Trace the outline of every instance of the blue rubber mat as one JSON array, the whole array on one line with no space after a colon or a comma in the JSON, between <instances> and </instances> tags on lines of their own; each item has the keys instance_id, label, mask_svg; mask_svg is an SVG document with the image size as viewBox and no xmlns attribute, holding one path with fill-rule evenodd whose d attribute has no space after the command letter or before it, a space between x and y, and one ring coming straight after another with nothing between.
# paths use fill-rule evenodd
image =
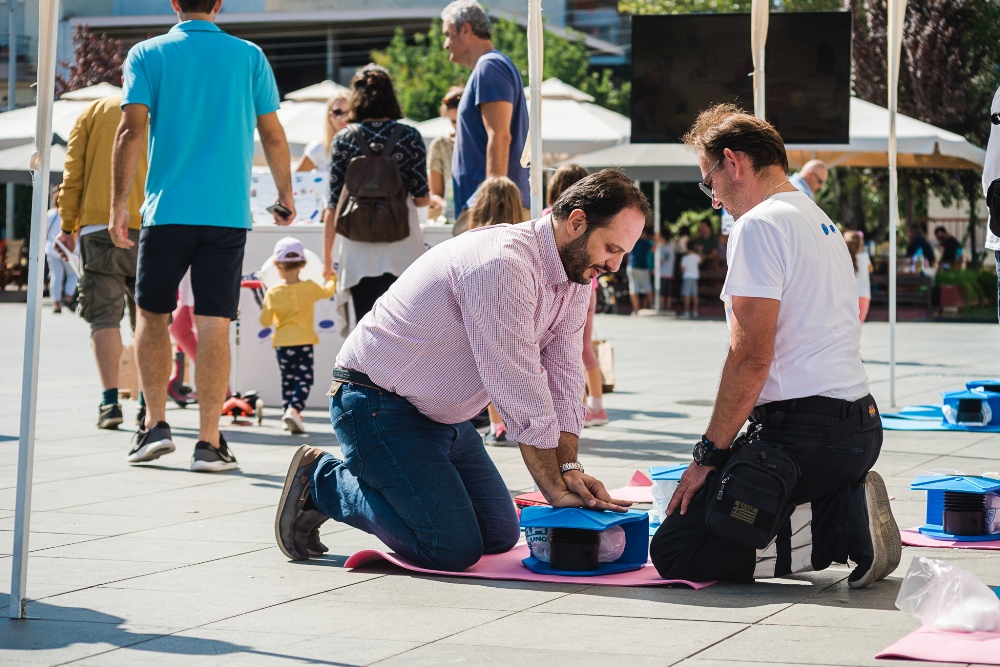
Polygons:
<instances>
[{"instance_id":1,"label":"blue rubber mat","mask_svg":"<svg viewBox=\"0 0 1000 667\"><path fill-rule=\"evenodd\" d=\"M954 431L1000 433L1000 424L984 426L971 426L944 424L940 418L930 419L926 417L918 418L908 418L897 415L882 415L882 425L885 430L910 431Z\"/></svg>"}]
</instances>

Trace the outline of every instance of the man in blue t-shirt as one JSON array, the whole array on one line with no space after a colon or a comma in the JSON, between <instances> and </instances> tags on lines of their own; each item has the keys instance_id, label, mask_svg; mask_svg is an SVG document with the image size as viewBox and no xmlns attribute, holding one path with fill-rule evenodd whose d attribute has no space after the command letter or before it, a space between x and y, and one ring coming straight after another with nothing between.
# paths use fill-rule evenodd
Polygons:
<instances>
[{"instance_id":1,"label":"man in blue t-shirt","mask_svg":"<svg viewBox=\"0 0 1000 667\"><path fill-rule=\"evenodd\" d=\"M177 305L178 284L190 268L196 324L199 336L196 376L200 408L200 430L190 465L193 471L218 472L239 467L218 427L230 372L229 325L236 318L246 234L251 227L250 184L256 127L286 215L275 214L275 224L286 225L295 217L287 140L276 115L279 98L274 76L262 51L254 44L227 35L213 24L223 0L170 0L180 22L166 34L138 43L130 50L124 67L123 112L112 154L111 237L116 247L129 248L127 199L141 151L147 149L149 165L139 238L135 298L137 306L136 357L148 411L127 459L131 463L151 461L176 449L164 414L171 352L167 321ZM147 119L149 124L148 147L144 141Z\"/></svg>"},{"instance_id":2,"label":"man in blue t-shirt","mask_svg":"<svg viewBox=\"0 0 1000 667\"><path fill-rule=\"evenodd\" d=\"M456 211L462 212L472 207L478 186L489 176L508 176L521 191L522 205L527 209L530 205L528 170L521 166L520 161L528 131L528 115L521 76L511 59L495 49L491 40L491 25L483 7L474 0L455 0L442 11L445 47L450 53L450 60L472 69L459 105L452 170ZM464 229L465 213L459 217L456 232Z\"/></svg>"},{"instance_id":3,"label":"man in blue t-shirt","mask_svg":"<svg viewBox=\"0 0 1000 667\"><path fill-rule=\"evenodd\" d=\"M630 300L632 307L632 314L637 314L640 309L651 307L651 294L653 293L652 276L653 261L652 252L651 230L647 227L643 231L630 253L626 270L628 279Z\"/></svg>"}]
</instances>

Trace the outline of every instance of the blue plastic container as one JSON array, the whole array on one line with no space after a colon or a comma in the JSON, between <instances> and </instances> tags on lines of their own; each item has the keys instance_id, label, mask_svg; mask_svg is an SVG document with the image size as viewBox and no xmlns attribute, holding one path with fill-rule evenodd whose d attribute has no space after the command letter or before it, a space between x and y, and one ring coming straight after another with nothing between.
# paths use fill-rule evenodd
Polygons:
<instances>
[{"instance_id":1,"label":"blue plastic container","mask_svg":"<svg viewBox=\"0 0 1000 667\"><path fill-rule=\"evenodd\" d=\"M645 512L630 511L623 513L588 510L580 508L555 508L544 506L531 506L522 508L520 522L521 528L570 528L602 532L613 526L621 526L625 533L626 543L622 556L612 563L599 563L597 569L586 571L568 571L552 569L551 565L530 556L521 561L526 567L536 573L570 576L591 576L613 574L640 569L648 562L648 516Z\"/></svg>"},{"instance_id":2,"label":"blue plastic container","mask_svg":"<svg viewBox=\"0 0 1000 667\"><path fill-rule=\"evenodd\" d=\"M926 523L918 529L920 533L933 539L960 542L989 542L1000 541L1000 534L968 536L955 535L944 532L944 492L957 492L981 495L1000 492L1000 480L973 476L941 475L917 476L911 484L911 490L927 491Z\"/></svg>"}]
</instances>

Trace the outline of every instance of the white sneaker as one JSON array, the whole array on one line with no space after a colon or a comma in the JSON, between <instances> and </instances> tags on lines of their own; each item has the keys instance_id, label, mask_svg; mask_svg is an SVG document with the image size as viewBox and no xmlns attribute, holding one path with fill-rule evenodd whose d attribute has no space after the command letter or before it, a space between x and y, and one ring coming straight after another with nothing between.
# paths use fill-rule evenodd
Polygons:
<instances>
[{"instance_id":1,"label":"white sneaker","mask_svg":"<svg viewBox=\"0 0 1000 667\"><path fill-rule=\"evenodd\" d=\"M286 428L291 434L301 434L306 432L303 421L299 412L293 408L288 408L283 415L282 418Z\"/></svg>"}]
</instances>

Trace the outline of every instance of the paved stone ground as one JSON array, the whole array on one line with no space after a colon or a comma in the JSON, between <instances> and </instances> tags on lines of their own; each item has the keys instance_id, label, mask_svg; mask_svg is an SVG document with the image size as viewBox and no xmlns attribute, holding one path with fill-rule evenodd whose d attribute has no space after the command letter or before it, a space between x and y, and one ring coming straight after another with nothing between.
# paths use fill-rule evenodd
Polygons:
<instances>
[{"instance_id":1,"label":"paved stone ground","mask_svg":"<svg viewBox=\"0 0 1000 667\"><path fill-rule=\"evenodd\" d=\"M351 573L340 566L353 551L378 545L377 540L353 529L327 524L323 536L332 554L305 564L288 563L273 543L273 514L288 459L302 439L284 435L277 420L225 431L243 466L238 475L199 475L186 471L198 416L194 410L170 410L179 451L154 465L132 468L124 463L132 432L102 433L93 426L99 389L83 321L44 309L29 587L29 621L0 620L0 663L115 665L154 664L309 664L332 665L531 664L678 665L703 667L745 665L875 665L874 654L917 627L917 622L892 607L902 575L914 555L925 554L958 562L994 586L1000 583L1000 555L971 551L906 549L899 572L864 591L848 591L845 566L748 587L718 584L704 590L639 589L415 577L382 567ZM618 390L606 398L612 424L584 432L582 462L611 486L623 485L636 468L689 460L691 445L705 427L726 347L724 323L601 316L596 331L616 345ZM997 328L985 325L909 324L899 326L898 404L937 402L937 391L961 386L967 378L1000 374L995 355ZM962 433L888 433L878 469L887 479L900 526L920 524L924 499L907 489L913 476L927 470L957 469L971 474L999 468L1000 437ZM24 311L24 305L0 304L0 591L9 589ZM888 328L883 323L865 326L863 351L875 396L888 408ZM492 453L512 493L531 489L531 482L515 449L493 449ZM308 413L311 444L337 447L325 413ZM132 423L136 404L126 403L127 425ZM0 609L7 609L7 596L0 593Z\"/></svg>"}]
</instances>

